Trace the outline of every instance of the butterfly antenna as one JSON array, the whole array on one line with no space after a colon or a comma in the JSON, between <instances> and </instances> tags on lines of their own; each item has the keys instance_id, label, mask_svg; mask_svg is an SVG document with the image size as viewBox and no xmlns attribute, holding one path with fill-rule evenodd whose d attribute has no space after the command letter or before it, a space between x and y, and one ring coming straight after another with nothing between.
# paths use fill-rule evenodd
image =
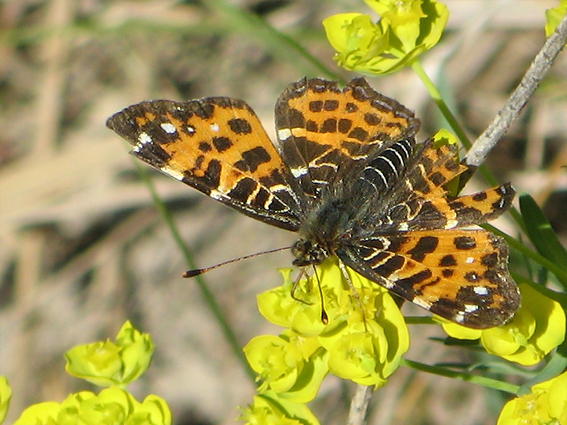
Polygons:
<instances>
[{"instance_id":1,"label":"butterfly antenna","mask_svg":"<svg viewBox=\"0 0 567 425\"><path fill-rule=\"evenodd\" d=\"M321 319L322 323L326 325L329 322L324 303L324 298L320 280L318 276L317 271L314 264L313 264L314 274L315 275L317 280L320 297L321 303Z\"/></svg>"},{"instance_id":2,"label":"butterfly antenna","mask_svg":"<svg viewBox=\"0 0 567 425\"><path fill-rule=\"evenodd\" d=\"M196 269L186 271L182 276L184 278L191 278L205 273L212 270L228 264L255 257L262 255L290 249L290 247L281 247L271 250L265 251L244 256L226 261L206 268Z\"/></svg>"}]
</instances>

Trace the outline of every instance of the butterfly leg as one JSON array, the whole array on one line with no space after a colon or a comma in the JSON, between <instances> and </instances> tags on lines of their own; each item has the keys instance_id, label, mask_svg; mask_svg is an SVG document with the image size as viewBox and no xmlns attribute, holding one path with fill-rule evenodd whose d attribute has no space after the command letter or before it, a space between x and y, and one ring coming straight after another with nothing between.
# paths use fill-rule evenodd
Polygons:
<instances>
[{"instance_id":1,"label":"butterfly leg","mask_svg":"<svg viewBox=\"0 0 567 425\"><path fill-rule=\"evenodd\" d=\"M352 294L354 295L357 304L360 310L365 329L368 333L368 328L365 313L360 295L358 291L354 285L351 278L346 266L343 262L339 260L339 266L344 278L348 284Z\"/></svg>"}]
</instances>

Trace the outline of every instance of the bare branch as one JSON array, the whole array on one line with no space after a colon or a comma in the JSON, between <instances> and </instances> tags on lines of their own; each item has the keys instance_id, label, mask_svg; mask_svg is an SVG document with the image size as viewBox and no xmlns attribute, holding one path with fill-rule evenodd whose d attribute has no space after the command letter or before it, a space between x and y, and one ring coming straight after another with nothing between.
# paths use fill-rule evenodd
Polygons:
<instances>
[{"instance_id":1,"label":"bare branch","mask_svg":"<svg viewBox=\"0 0 567 425\"><path fill-rule=\"evenodd\" d=\"M474 171L485 161L486 157L507 130L518 117L532 95L548 71L567 41L567 14L561 22L554 33L549 37L544 45L533 61L523 78L506 103L500 110L490 125L477 139L462 161L471 169L465 174L464 181L468 180Z\"/></svg>"},{"instance_id":2,"label":"bare branch","mask_svg":"<svg viewBox=\"0 0 567 425\"><path fill-rule=\"evenodd\" d=\"M348 425L362 425L366 424L366 420L367 410L372 397L373 387L366 386L362 385L357 385L355 394L352 399L351 402L347 424Z\"/></svg>"}]
</instances>

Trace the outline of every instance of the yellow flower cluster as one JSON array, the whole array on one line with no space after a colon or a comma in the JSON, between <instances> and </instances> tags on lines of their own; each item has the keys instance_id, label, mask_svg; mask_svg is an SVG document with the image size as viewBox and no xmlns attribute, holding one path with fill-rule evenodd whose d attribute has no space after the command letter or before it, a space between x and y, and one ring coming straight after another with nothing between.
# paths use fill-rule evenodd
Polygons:
<instances>
[{"instance_id":1,"label":"yellow flower cluster","mask_svg":"<svg viewBox=\"0 0 567 425\"><path fill-rule=\"evenodd\" d=\"M62 403L46 402L35 404L26 409L14 425L41 425L72 424L76 425L125 424L170 425L172 421L171 412L166 402L158 396L150 395L141 402L137 401L132 395L122 388L141 376L149 367L154 350L154 346L150 335L138 332L128 320L122 327L118 334L115 342L110 341L100 342L75 347L65 354L67 360L66 369L71 375L82 378L97 385L108 387L97 394L85 391L69 395ZM0 380L0 419L4 417L11 394L6 381Z\"/></svg>"},{"instance_id":2,"label":"yellow flower cluster","mask_svg":"<svg viewBox=\"0 0 567 425\"><path fill-rule=\"evenodd\" d=\"M114 385L123 387L136 379L146 371L150 364L155 347L149 334L143 334L134 328L129 321L124 324L119 332L115 342L108 340L74 347L65 354L66 362L66 370L70 375L84 379L98 386L104 387Z\"/></svg>"},{"instance_id":3,"label":"yellow flower cluster","mask_svg":"<svg viewBox=\"0 0 567 425\"><path fill-rule=\"evenodd\" d=\"M259 295L258 302L260 312L270 321L287 329L278 336L257 336L244 349L248 361L262 382L258 392L265 397L269 393L271 400L284 400L295 403L306 403L314 399L323 379L329 372L344 379L349 379L359 384L377 387L384 385L389 377L397 368L403 355L409 349L409 333L403 316L388 291L365 279L351 270L347 271L354 288L348 286L336 259L328 259L317 271L317 275L307 280L300 281L295 289L290 277L291 270L283 270L284 285ZM321 306L323 302L326 317L322 318Z\"/></svg>"},{"instance_id":4,"label":"yellow flower cluster","mask_svg":"<svg viewBox=\"0 0 567 425\"><path fill-rule=\"evenodd\" d=\"M409 64L421 54L436 45L440 38L448 19L448 11L445 5L434 0L364 0L381 18L376 24L369 15L357 13L346 13L331 16L323 21L328 40L337 52L334 58L343 68L367 74L385 74L395 72Z\"/></svg>"},{"instance_id":5,"label":"yellow flower cluster","mask_svg":"<svg viewBox=\"0 0 567 425\"><path fill-rule=\"evenodd\" d=\"M123 424L170 425L172 420L170 411L164 400L157 396L153 395L148 396L141 404L130 394L124 390L117 387L112 387L103 390L98 394L86 391L72 394L61 403L51 402L45 402L33 405L25 410L14 425L52 425L59 424L92 425L116 423Z\"/></svg>"}]
</instances>

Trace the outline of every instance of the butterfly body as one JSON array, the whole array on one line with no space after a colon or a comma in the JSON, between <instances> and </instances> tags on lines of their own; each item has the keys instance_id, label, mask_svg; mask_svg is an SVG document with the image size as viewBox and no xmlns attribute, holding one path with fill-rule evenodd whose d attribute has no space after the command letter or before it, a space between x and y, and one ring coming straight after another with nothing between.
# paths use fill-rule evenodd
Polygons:
<instances>
[{"instance_id":1,"label":"butterfly body","mask_svg":"<svg viewBox=\"0 0 567 425\"><path fill-rule=\"evenodd\" d=\"M432 139L417 145L414 138L420 123L407 108L373 90L363 78L352 80L343 90L333 82L317 79L303 79L290 85L275 104L278 141L273 145L256 115L244 101L227 98L207 98L188 102L152 101L130 106L109 119L108 125L133 145L133 154L150 165L240 212L271 225L298 233L299 238L292 248L296 266L318 265L334 254L347 266L404 298L448 319L472 328L487 328L506 323L520 305L519 291L507 271L507 248L503 240L481 229L471 230L468 226L481 224L498 216L508 208L514 196L514 189L508 184L474 194L451 198L442 186L466 170L455 161L455 147L449 146L435 147Z\"/></svg>"}]
</instances>

